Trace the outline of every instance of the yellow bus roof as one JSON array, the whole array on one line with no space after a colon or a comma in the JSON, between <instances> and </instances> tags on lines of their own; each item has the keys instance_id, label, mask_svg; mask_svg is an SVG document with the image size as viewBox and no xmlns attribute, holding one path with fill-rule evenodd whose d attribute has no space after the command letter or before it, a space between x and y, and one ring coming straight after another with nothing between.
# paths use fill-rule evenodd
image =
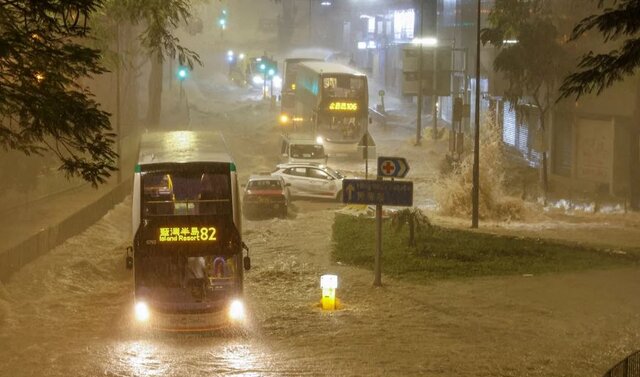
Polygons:
<instances>
[{"instance_id":1,"label":"yellow bus roof","mask_svg":"<svg viewBox=\"0 0 640 377\"><path fill-rule=\"evenodd\" d=\"M166 132L149 132L142 135L140 141L138 165L144 165L168 163L213 162L225 162L232 163L233 160L229 152L223 137L219 132L207 131L168 131Z\"/></svg>"}]
</instances>

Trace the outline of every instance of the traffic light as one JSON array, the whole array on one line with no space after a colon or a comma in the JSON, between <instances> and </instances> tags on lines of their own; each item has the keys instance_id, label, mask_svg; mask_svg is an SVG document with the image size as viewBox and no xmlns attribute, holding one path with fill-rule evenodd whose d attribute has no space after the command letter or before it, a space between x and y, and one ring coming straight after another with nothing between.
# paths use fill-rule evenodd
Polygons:
<instances>
[{"instance_id":1,"label":"traffic light","mask_svg":"<svg viewBox=\"0 0 640 377\"><path fill-rule=\"evenodd\" d=\"M264 73L270 77L271 77L275 76L278 72L278 66L277 61L273 59L266 56L262 56L259 61L260 62L259 66L259 70Z\"/></svg>"},{"instance_id":2,"label":"traffic light","mask_svg":"<svg viewBox=\"0 0 640 377\"><path fill-rule=\"evenodd\" d=\"M184 81L188 76L188 69L185 67L179 67L177 71L177 76L180 81Z\"/></svg>"},{"instance_id":3,"label":"traffic light","mask_svg":"<svg viewBox=\"0 0 640 377\"><path fill-rule=\"evenodd\" d=\"M228 14L226 10L224 8L221 12L221 13L218 20L219 25L222 30L225 30L227 25L227 18Z\"/></svg>"}]
</instances>

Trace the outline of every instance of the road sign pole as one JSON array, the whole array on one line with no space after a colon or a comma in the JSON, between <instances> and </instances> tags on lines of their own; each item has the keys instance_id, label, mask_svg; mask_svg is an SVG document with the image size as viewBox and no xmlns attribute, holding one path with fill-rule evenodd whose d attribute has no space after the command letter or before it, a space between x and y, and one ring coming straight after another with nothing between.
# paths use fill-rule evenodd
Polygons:
<instances>
[{"instance_id":1,"label":"road sign pole","mask_svg":"<svg viewBox=\"0 0 640 377\"><path fill-rule=\"evenodd\" d=\"M377 287L382 286L381 279L381 268L382 246L382 204L376 204L376 249L374 271L374 281L373 285ZM382 181L382 177L378 177L377 180Z\"/></svg>"},{"instance_id":2,"label":"road sign pole","mask_svg":"<svg viewBox=\"0 0 640 377\"><path fill-rule=\"evenodd\" d=\"M368 152L368 138L369 140L368 133L368 129L369 119L366 120L365 127L364 151L365 169L365 179L368 179L368 157L369 159Z\"/></svg>"}]
</instances>

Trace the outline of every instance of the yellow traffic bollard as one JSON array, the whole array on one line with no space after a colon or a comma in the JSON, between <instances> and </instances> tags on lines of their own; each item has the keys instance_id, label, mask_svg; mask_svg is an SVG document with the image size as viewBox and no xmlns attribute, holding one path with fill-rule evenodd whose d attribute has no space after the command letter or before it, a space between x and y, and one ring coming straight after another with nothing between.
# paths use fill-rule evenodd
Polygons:
<instances>
[{"instance_id":1,"label":"yellow traffic bollard","mask_svg":"<svg viewBox=\"0 0 640 377\"><path fill-rule=\"evenodd\" d=\"M338 277L335 275L322 275L321 278L322 298L321 301L323 310L336 310L336 301L335 292L338 286Z\"/></svg>"}]
</instances>

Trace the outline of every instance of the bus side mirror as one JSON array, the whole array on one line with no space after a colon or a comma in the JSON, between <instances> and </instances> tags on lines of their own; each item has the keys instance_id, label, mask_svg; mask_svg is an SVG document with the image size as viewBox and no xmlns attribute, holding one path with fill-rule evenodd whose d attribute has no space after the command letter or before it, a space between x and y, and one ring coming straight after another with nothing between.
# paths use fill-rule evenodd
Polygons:
<instances>
[{"instance_id":1,"label":"bus side mirror","mask_svg":"<svg viewBox=\"0 0 640 377\"><path fill-rule=\"evenodd\" d=\"M249 249L245 242L243 240L241 246L241 248L247 251L247 257L246 255L243 259L243 266L246 271L250 270L251 266L251 261L249 255Z\"/></svg>"},{"instance_id":2,"label":"bus side mirror","mask_svg":"<svg viewBox=\"0 0 640 377\"><path fill-rule=\"evenodd\" d=\"M133 261L134 263L133 256L133 250L131 246L130 246L126 248L126 254L127 252L125 259L126 268L130 270L131 269L133 268Z\"/></svg>"}]
</instances>

